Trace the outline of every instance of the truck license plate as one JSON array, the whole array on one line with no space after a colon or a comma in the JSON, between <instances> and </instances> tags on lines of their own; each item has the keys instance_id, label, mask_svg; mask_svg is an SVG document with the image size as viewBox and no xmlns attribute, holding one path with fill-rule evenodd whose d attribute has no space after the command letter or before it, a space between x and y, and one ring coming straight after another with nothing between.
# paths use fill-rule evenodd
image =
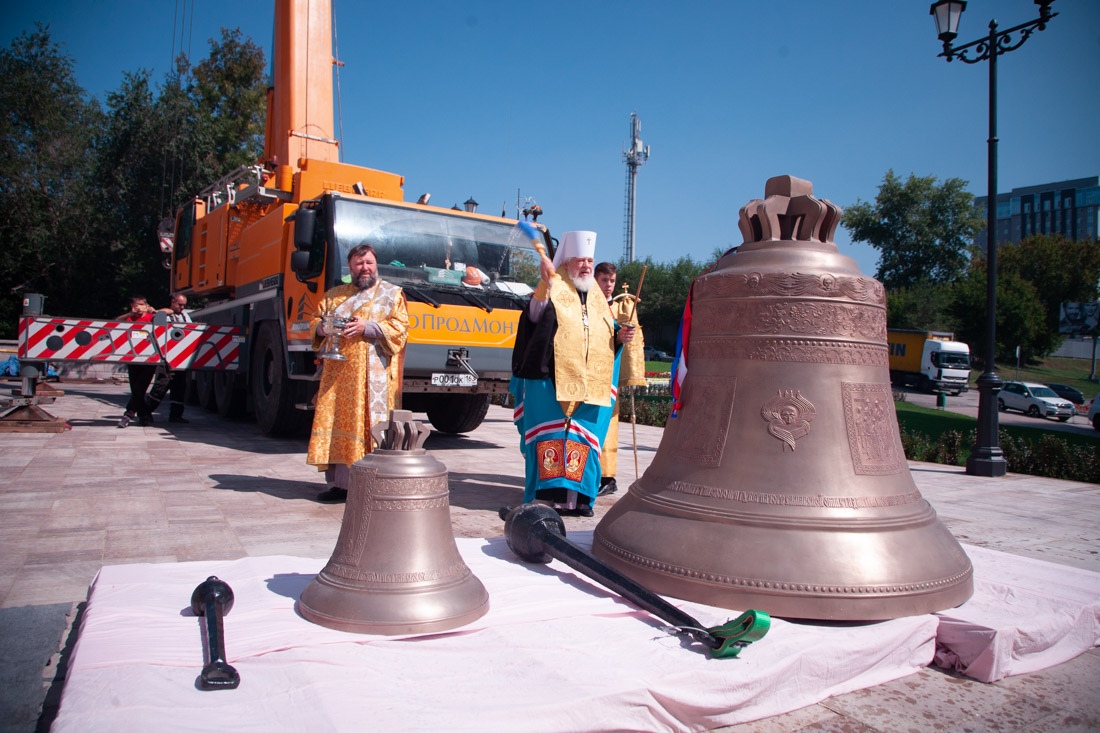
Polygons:
<instances>
[{"instance_id":1,"label":"truck license plate","mask_svg":"<svg viewBox=\"0 0 1100 733\"><path fill-rule=\"evenodd\" d=\"M435 386L462 387L473 387L477 385L477 377L473 375L465 373L433 373L431 377L431 383Z\"/></svg>"}]
</instances>

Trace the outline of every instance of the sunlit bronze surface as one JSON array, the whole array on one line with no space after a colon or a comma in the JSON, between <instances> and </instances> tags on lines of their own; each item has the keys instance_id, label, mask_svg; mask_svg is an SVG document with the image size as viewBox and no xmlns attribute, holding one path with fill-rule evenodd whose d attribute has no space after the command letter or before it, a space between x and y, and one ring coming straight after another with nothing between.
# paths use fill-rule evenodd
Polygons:
<instances>
[{"instance_id":1,"label":"sunlit bronze surface","mask_svg":"<svg viewBox=\"0 0 1100 733\"><path fill-rule=\"evenodd\" d=\"M779 617L842 620L878 620L925 613L959 605L972 594L972 567L965 553L915 486L902 449L889 379L884 287L862 273L851 258L841 255L832 239L841 212L833 203L813 198L811 183L786 176L768 180L764 200L752 200L739 212L744 244L695 283L686 379L681 414L669 420L653 463L604 517L595 530L593 554L658 593L732 609L758 608Z\"/></svg>"},{"instance_id":2,"label":"sunlit bronze surface","mask_svg":"<svg viewBox=\"0 0 1100 733\"><path fill-rule=\"evenodd\" d=\"M447 468L421 447L429 431L404 411L392 411L390 421L373 427L372 433L380 447L353 465L344 517L336 547L327 565L302 593L298 606L303 617L318 624L343 631L387 635L439 632L463 626L487 613L489 605L488 591L463 561L455 543L450 518Z\"/></svg>"}]
</instances>

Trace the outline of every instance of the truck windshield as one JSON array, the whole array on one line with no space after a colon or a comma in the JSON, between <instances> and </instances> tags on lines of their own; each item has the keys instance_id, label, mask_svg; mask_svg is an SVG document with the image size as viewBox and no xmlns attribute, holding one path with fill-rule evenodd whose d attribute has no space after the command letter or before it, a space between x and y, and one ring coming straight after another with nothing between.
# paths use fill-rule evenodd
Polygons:
<instances>
[{"instance_id":1,"label":"truck windshield","mask_svg":"<svg viewBox=\"0 0 1100 733\"><path fill-rule=\"evenodd\" d=\"M525 238L516 234L516 226L505 221L495 222L465 216L460 213L446 214L436 211L422 211L379 203L348 199L336 199L333 220L340 271L336 281L348 282L347 251L361 243L371 244L377 250L379 275L396 283L419 282L461 286L470 266L480 270L465 281L468 286L479 276L488 284L520 294L528 294L539 278L539 257Z\"/></svg>"},{"instance_id":2,"label":"truck windshield","mask_svg":"<svg viewBox=\"0 0 1100 733\"><path fill-rule=\"evenodd\" d=\"M967 354L954 352L938 352L931 355L939 368L970 369L969 357Z\"/></svg>"}]
</instances>

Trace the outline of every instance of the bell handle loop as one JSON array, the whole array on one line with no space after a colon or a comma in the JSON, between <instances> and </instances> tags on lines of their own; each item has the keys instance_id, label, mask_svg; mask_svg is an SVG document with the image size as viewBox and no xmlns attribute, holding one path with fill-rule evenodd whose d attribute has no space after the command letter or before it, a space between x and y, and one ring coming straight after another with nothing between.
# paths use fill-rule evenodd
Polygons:
<instances>
[{"instance_id":1,"label":"bell handle loop","mask_svg":"<svg viewBox=\"0 0 1100 733\"><path fill-rule=\"evenodd\" d=\"M381 447L383 446L386 431L389 425L388 421L375 424L371 426L370 431L371 436L376 446Z\"/></svg>"},{"instance_id":2,"label":"bell handle loop","mask_svg":"<svg viewBox=\"0 0 1100 733\"><path fill-rule=\"evenodd\" d=\"M380 449L398 451L413 451L422 450L425 442L430 433L429 429L413 419L411 411L394 409L390 411L389 419L371 426L370 432L376 446Z\"/></svg>"}]
</instances>

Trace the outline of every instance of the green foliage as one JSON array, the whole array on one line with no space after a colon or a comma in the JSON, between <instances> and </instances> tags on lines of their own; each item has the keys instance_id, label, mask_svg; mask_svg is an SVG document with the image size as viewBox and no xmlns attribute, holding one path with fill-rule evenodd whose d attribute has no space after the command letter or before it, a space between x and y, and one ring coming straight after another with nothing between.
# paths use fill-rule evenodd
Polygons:
<instances>
[{"instance_id":1,"label":"green foliage","mask_svg":"<svg viewBox=\"0 0 1100 733\"><path fill-rule=\"evenodd\" d=\"M262 153L267 84L263 52L237 30L223 31L220 40L211 42L210 56L195 67L190 83L172 76L158 92L151 89L147 72L126 74L119 88L106 96L106 113L75 81L72 61L51 40L48 30L41 27L20 36L0 52L0 212L0 337L14 337L23 292L44 293L47 313L88 317L113 317L123 312L130 294L140 292L155 304L166 304L169 286L156 239L157 222L172 215L180 203L240 165L257 163ZM180 61L180 74L187 72L187 63Z\"/></svg>"},{"instance_id":2,"label":"green foliage","mask_svg":"<svg viewBox=\"0 0 1100 733\"><path fill-rule=\"evenodd\" d=\"M935 178L910 176L904 183L890 170L886 174L874 204L859 201L845 211L842 221L855 241L868 242L882 255L876 275L887 288L888 321L889 327L953 331L959 339L975 347L985 340L986 282L986 260L983 252L968 258L973 236L985 223L975 212L965 181L949 179L939 186ZM996 354L1003 359L1014 354L1018 345L1027 360L1045 356L1058 347L1064 338L1058 333L1059 307L1064 302L1089 302L1100 296L1100 244L1094 239L1073 241L1059 235L1036 235L1017 243L1002 243L998 249L997 322ZM972 348L972 356L980 361L986 357L982 349Z\"/></svg>"},{"instance_id":3,"label":"green foliage","mask_svg":"<svg viewBox=\"0 0 1100 733\"><path fill-rule=\"evenodd\" d=\"M909 430L904 427L900 427L900 436L903 449L905 455L908 460L919 461L930 461L929 456L935 451L935 444L929 436L922 432Z\"/></svg>"},{"instance_id":4,"label":"green foliage","mask_svg":"<svg viewBox=\"0 0 1100 733\"><path fill-rule=\"evenodd\" d=\"M181 76L170 75L157 96L150 88L147 74L126 74L120 89L107 95L108 121L99 151L97 179L101 180L101 207L109 221L108 240L117 260L120 277L129 289L146 294L156 304L167 300L169 285L157 245L156 232L160 220L173 216L176 208L219 178L241 166L256 163L262 155L267 86L263 51L249 40L242 40L240 30L222 30L220 41L210 41L210 56L197 64L187 82L188 65L182 57L176 64Z\"/></svg>"},{"instance_id":5,"label":"green foliage","mask_svg":"<svg viewBox=\"0 0 1100 733\"><path fill-rule=\"evenodd\" d=\"M1100 483L1100 457L1096 439L1072 433L1057 433L1036 428L1001 426L998 438L1009 472L1096 483ZM959 414L921 407L902 402L895 402L903 448L908 459L964 466L971 446L976 442L976 420Z\"/></svg>"},{"instance_id":6,"label":"green foliage","mask_svg":"<svg viewBox=\"0 0 1100 733\"><path fill-rule=\"evenodd\" d=\"M935 450L931 459L935 462L951 465L959 465L964 454L964 436L962 432L952 429L941 434L936 442ZM975 441L976 430L965 443L966 446L972 445Z\"/></svg>"},{"instance_id":7,"label":"green foliage","mask_svg":"<svg viewBox=\"0 0 1100 733\"><path fill-rule=\"evenodd\" d=\"M887 292L887 323L890 328L956 332L960 330L958 321L954 315L952 308L955 291L952 284L923 282Z\"/></svg>"},{"instance_id":8,"label":"green foliage","mask_svg":"<svg viewBox=\"0 0 1100 733\"><path fill-rule=\"evenodd\" d=\"M91 194L96 185L86 159L101 124L101 110L75 81L71 59L61 54L44 27L15 38L8 48L0 50L0 212L0 337L14 338L23 293L36 292L48 295L47 308L56 313L81 306L101 282L97 277L104 254L99 247L98 219Z\"/></svg>"},{"instance_id":9,"label":"green foliage","mask_svg":"<svg viewBox=\"0 0 1100 733\"><path fill-rule=\"evenodd\" d=\"M899 425L902 430L926 435L934 444L942 434L952 429L964 434L976 429L976 419L951 411L924 407L905 401L894 401L895 409Z\"/></svg>"},{"instance_id":10,"label":"green foliage","mask_svg":"<svg viewBox=\"0 0 1100 733\"><path fill-rule=\"evenodd\" d=\"M909 287L922 282L942 283L954 281L965 273L969 247L975 233L982 228L982 219L974 213L973 196L966 190L967 182L956 178L948 179L938 186L935 177L917 177L911 174L904 183L890 170L885 175L874 204L859 201L845 210L841 220L855 242L867 242L881 254L876 277L889 289Z\"/></svg>"},{"instance_id":11,"label":"green foliage","mask_svg":"<svg viewBox=\"0 0 1100 733\"><path fill-rule=\"evenodd\" d=\"M1002 379L1043 383L1062 383L1079 389L1087 400L1097 396L1098 388L1096 379L1089 379L1092 367L1091 360L1066 357L1047 357L1038 362L1032 363L1022 362L1018 370L1014 361L997 364L997 370Z\"/></svg>"},{"instance_id":12,"label":"green foliage","mask_svg":"<svg viewBox=\"0 0 1100 733\"><path fill-rule=\"evenodd\" d=\"M126 74L119 89L108 93L106 120L96 154L96 193L103 230L103 245L116 272L112 280L118 285L110 291L114 303L89 303L79 311L61 311L67 314L111 316L124 311L127 298L132 293L144 294L157 307L166 300L168 284L156 244L156 224L170 211L164 174L171 119L163 116L149 83L148 73Z\"/></svg>"},{"instance_id":13,"label":"green foliage","mask_svg":"<svg viewBox=\"0 0 1100 733\"><path fill-rule=\"evenodd\" d=\"M640 397L636 396L633 402L635 421L637 425L664 427L671 412L672 400L668 397ZM625 425L631 423L631 401L628 396L618 401L620 422Z\"/></svg>"},{"instance_id":14,"label":"green foliage","mask_svg":"<svg viewBox=\"0 0 1100 733\"><path fill-rule=\"evenodd\" d=\"M671 351L692 281L706 270L711 265L696 262L685 256L672 263L656 263L650 258L629 263L618 262L617 291L621 291L625 282L629 287L629 292L635 292L644 266L645 273L638 313L639 322L644 330L646 345Z\"/></svg>"},{"instance_id":15,"label":"green foliage","mask_svg":"<svg viewBox=\"0 0 1100 733\"><path fill-rule=\"evenodd\" d=\"M207 171L197 171L200 175L204 174L204 186L214 179L205 177L213 174L220 175L237 167L256 163L263 151L268 81L265 74L264 52L250 40L242 37L240 29L229 30L222 28L220 41L210 40L210 54L194 68L190 95L195 112L195 118L204 128L202 132L211 144L195 149L204 151L203 161L210 167Z\"/></svg>"},{"instance_id":16,"label":"green foliage","mask_svg":"<svg viewBox=\"0 0 1100 733\"><path fill-rule=\"evenodd\" d=\"M1017 345L1026 357L1045 353L1049 331L1038 287L1010 271L997 278L996 353L1002 359L1014 354ZM972 358L982 363L986 355L978 345L985 342L986 285L985 258L975 260L965 279L955 285L955 297L951 310L958 326L956 333L958 338L972 346Z\"/></svg>"},{"instance_id":17,"label":"green foliage","mask_svg":"<svg viewBox=\"0 0 1100 733\"><path fill-rule=\"evenodd\" d=\"M1058 331L1060 305L1064 302L1087 302L1096 300L1100 281L1100 242L1094 239L1071 240L1061 235L1035 235L1016 243L1004 243L998 250L998 279L1014 276L1033 284L1046 321L1038 331L1028 356L1044 356L1057 348L1065 338Z\"/></svg>"},{"instance_id":18,"label":"green foliage","mask_svg":"<svg viewBox=\"0 0 1100 733\"><path fill-rule=\"evenodd\" d=\"M1085 448L1071 445L1067 440L1047 432L1036 440L1012 435L1002 430L998 439L1009 471L1066 480L1100 483L1100 456L1093 445Z\"/></svg>"}]
</instances>

